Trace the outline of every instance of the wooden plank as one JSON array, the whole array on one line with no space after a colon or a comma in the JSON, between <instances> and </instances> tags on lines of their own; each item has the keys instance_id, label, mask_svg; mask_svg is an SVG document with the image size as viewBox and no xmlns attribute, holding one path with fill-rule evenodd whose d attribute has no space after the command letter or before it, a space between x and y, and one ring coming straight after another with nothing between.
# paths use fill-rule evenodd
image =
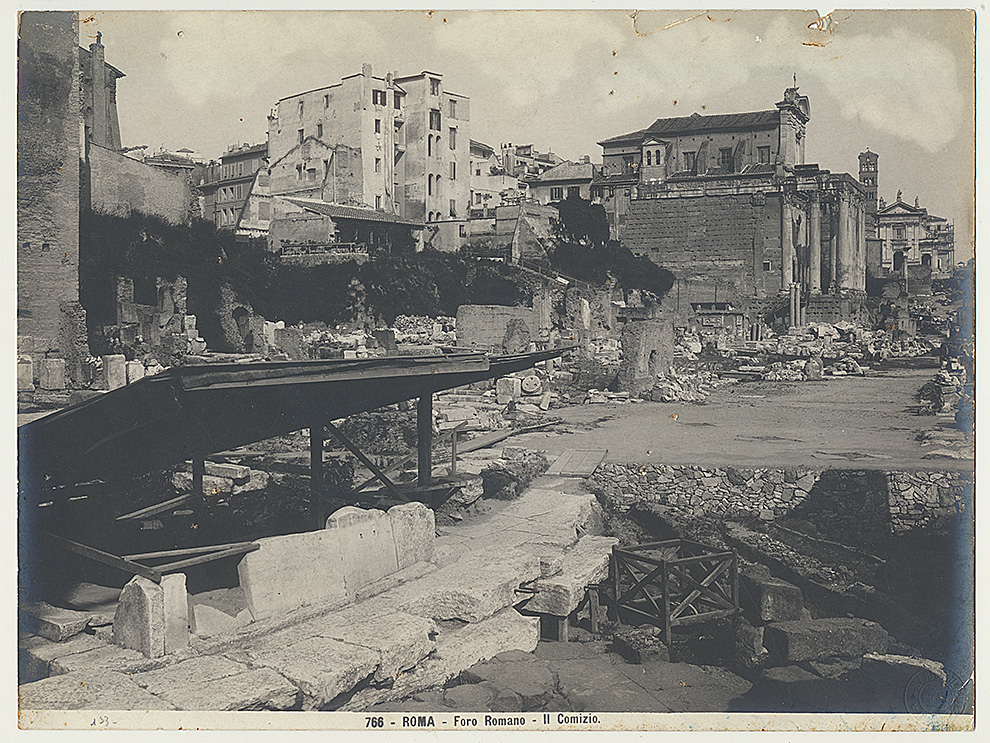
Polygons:
<instances>
[{"instance_id":1,"label":"wooden plank","mask_svg":"<svg viewBox=\"0 0 990 743\"><path fill-rule=\"evenodd\" d=\"M724 617L731 616L737 612L733 609L727 609L723 610L694 615L690 615L686 617L679 617L671 620L671 626L682 626L711 620Z\"/></svg>"},{"instance_id":2,"label":"wooden plank","mask_svg":"<svg viewBox=\"0 0 990 743\"><path fill-rule=\"evenodd\" d=\"M62 537L46 532L38 532L58 546L64 549L92 560L118 569L124 572L144 577L157 583L161 582L162 575L158 569L148 567L132 561Z\"/></svg>"},{"instance_id":3,"label":"wooden plank","mask_svg":"<svg viewBox=\"0 0 990 743\"><path fill-rule=\"evenodd\" d=\"M392 481L366 456L361 451L331 422L327 422L326 426L350 452L356 456L371 472L375 474L389 492L397 498L405 502L409 500L398 489Z\"/></svg>"},{"instance_id":4,"label":"wooden plank","mask_svg":"<svg viewBox=\"0 0 990 743\"><path fill-rule=\"evenodd\" d=\"M116 521L136 519L142 517L155 515L162 512L187 500L192 497L193 493L186 493L179 496L149 507L143 508L133 512L116 517Z\"/></svg>"},{"instance_id":5,"label":"wooden plank","mask_svg":"<svg viewBox=\"0 0 990 743\"><path fill-rule=\"evenodd\" d=\"M260 549L260 545L253 543L247 543L245 545L220 551L211 552L207 554L196 557L156 566L156 569L162 573L170 573L185 568L253 551Z\"/></svg>"},{"instance_id":6,"label":"wooden plank","mask_svg":"<svg viewBox=\"0 0 990 743\"><path fill-rule=\"evenodd\" d=\"M551 465L545 473L549 475L561 475L565 466L569 465L571 461L575 456L576 450L570 449L565 449Z\"/></svg>"},{"instance_id":7,"label":"wooden plank","mask_svg":"<svg viewBox=\"0 0 990 743\"><path fill-rule=\"evenodd\" d=\"M591 476L604 459L608 450L578 450L566 449L545 473L552 475L587 477Z\"/></svg>"},{"instance_id":8,"label":"wooden plank","mask_svg":"<svg viewBox=\"0 0 990 743\"><path fill-rule=\"evenodd\" d=\"M153 552L124 555L122 559L133 560L138 560L162 557L172 557L198 553L220 551L232 548L253 544L253 542L238 542L234 543L168 550Z\"/></svg>"},{"instance_id":9,"label":"wooden plank","mask_svg":"<svg viewBox=\"0 0 990 743\"><path fill-rule=\"evenodd\" d=\"M322 488L324 477L324 464L323 459L325 435L325 427L317 422L310 425L310 488L314 490L318 490Z\"/></svg>"},{"instance_id":10,"label":"wooden plank","mask_svg":"<svg viewBox=\"0 0 990 743\"><path fill-rule=\"evenodd\" d=\"M467 453L488 447L493 445L512 436L519 435L535 431L555 424L560 421L548 421L539 424L516 429L508 429L499 431L495 431L477 436L459 446L460 453Z\"/></svg>"},{"instance_id":11,"label":"wooden plank","mask_svg":"<svg viewBox=\"0 0 990 743\"><path fill-rule=\"evenodd\" d=\"M419 398L417 402L417 442L418 462L417 466L419 487L424 488L430 485L432 477L432 437L434 420L433 419L433 398L432 393L427 393Z\"/></svg>"}]
</instances>

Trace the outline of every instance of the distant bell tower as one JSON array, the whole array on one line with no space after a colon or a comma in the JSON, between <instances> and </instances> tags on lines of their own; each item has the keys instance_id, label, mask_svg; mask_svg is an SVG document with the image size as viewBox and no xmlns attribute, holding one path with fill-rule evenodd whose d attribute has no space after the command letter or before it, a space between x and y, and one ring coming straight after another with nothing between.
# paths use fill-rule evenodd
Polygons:
<instances>
[{"instance_id":1,"label":"distant bell tower","mask_svg":"<svg viewBox=\"0 0 990 743\"><path fill-rule=\"evenodd\" d=\"M868 193L868 210L871 215L875 215L877 211L878 181L878 154L873 153L869 149L859 154L859 181L866 189Z\"/></svg>"}]
</instances>

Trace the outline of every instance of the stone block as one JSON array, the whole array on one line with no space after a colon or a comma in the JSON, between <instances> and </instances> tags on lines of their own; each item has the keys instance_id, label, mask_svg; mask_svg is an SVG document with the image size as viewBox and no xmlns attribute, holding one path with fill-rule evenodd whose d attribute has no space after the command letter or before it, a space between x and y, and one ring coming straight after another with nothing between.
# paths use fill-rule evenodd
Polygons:
<instances>
[{"instance_id":1,"label":"stone block","mask_svg":"<svg viewBox=\"0 0 990 743\"><path fill-rule=\"evenodd\" d=\"M775 662L796 662L834 657L855 657L870 653L884 653L890 641L886 631L876 623L856 618L824 618L809 620L777 622L767 625L764 630L764 644Z\"/></svg>"},{"instance_id":2,"label":"stone block","mask_svg":"<svg viewBox=\"0 0 990 743\"><path fill-rule=\"evenodd\" d=\"M238 571L247 604L252 616L256 620L287 612L305 605L348 601L348 595L345 583L345 567L336 530L325 530L272 537L255 540L260 549L246 554L238 564Z\"/></svg>"},{"instance_id":3,"label":"stone block","mask_svg":"<svg viewBox=\"0 0 990 743\"><path fill-rule=\"evenodd\" d=\"M525 608L530 611L561 616L567 616L576 609L583 599L588 585L596 584L605 579L608 573L609 559L612 547L618 544L619 540L611 537L593 536L585 536L578 540L576 544L563 555L560 575L549 578L541 578L532 585L536 593Z\"/></svg>"},{"instance_id":4,"label":"stone block","mask_svg":"<svg viewBox=\"0 0 990 743\"><path fill-rule=\"evenodd\" d=\"M113 624L113 640L115 644L138 651L150 659L164 656L165 646L164 596L161 586L141 576L135 576L125 586L121 593Z\"/></svg>"},{"instance_id":5,"label":"stone block","mask_svg":"<svg viewBox=\"0 0 990 743\"><path fill-rule=\"evenodd\" d=\"M191 630L198 636L211 636L235 633L241 626L248 623L211 605L193 602L190 608L191 614Z\"/></svg>"},{"instance_id":6,"label":"stone block","mask_svg":"<svg viewBox=\"0 0 990 743\"><path fill-rule=\"evenodd\" d=\"M762 622L777 621L798 620L802 618L803 596L800 588L771 576L765 577L741 571L739 576L743 608L751 610Z\"/></svg>"},{"instance_id":7,"label":"stone block","mask_svg":"<svg viewBox=\"0 0 990 743\"><path fill-rule=\"evenodd\" d=\"M383 511L376 509L364 509L348 505L328 516L325 529L334 535L341 553L344 572L344 585L349 596L353 599L358 589L376 581L398 570L396 551L391 519Z\"/></svg>"},{"instance_id":8,"label":"stone block","mask_svg":"<svg viewBox=\"0 0 990 743\"><path fill-rule=\"evenodd\" d=\"M557 682L548 662L531 659L527 661L502 662L494 660L477 664L461 673L461 679L467 684L487 683L502 692L507 691L517 695L521 703L521 711L532 711L540 709L553 693Z\"/></svg>"},{"instance_id":9,"label":"stone block","mask_svg":"<svg viewBox=\"0 0 990 743\"><path fill-rule=\"evenodd\" d=\"M182 573L174 573L163 576L161 583L163 594L165 646L165 653L173 653L188 646L189 638L188 595L186 589L186 576Z\"/></svg>"},{"instance_id":10,"label":"stone block","mask_svg":"<svg viewBox=\"0 0 990 743\"><path fill-rule=\"evenodd\" d=\"M758 667L766 661L769 655L763 644L764 627L755 627L743 617L738 617L735 629L734 647L736 660L744 667Z\"/></svg>"},{"instance_id":11,"label":"stone block","mask_svg":"<svg viewBox=\"0 0 990 743\"><path fill-rule=\"evenodd\" d=\"M130 672L136 669L141 669L146 663L154 663L156 660L149 660L138 651L124 648L111 644L102 644L98 647L79 653L61 656L52 660L51 665L51 675L79 672L91 672L107 670L122 672Z\"/></svg>"},{"instance_id":12,"label":"stone block","mask_svg":"<svg viewBox=\"0 0 990 743\"><path fill-rule=\"evenodd\" d=\"M183 329L186 330L195 329L197 326L197 317L194 315L188 314L183 317Z\"/></svg>"},{"instance_id":13,"label":"stone block","mask_svg":"<svg viewBox=\"0 0 990 743\"><path fill-rule=\"evenodd\" d=\"M259 470L249 470L249 475L246 481L240 482L234 481L232 489L232 494L236 495L245 492L262 490L268 487L273 477L269 473Z\"/></svg>"},{"instance_id":14,"label":"stone block","mask_svg":"<svg viewBox=\"0 0 990 743\"><path fill-rule=\"evenodd\" d=\"M58 676L18 686L18 698L21 711L30 710L172 710L174 706L142 688L125 674L111 671L95 671L91 672L77 672Z\"/></svg>"},{"instance_id":15,"label":"stone block","mask_svg":"<svg viewBox=\"0 0 990 743\"><path fill-rule=\"evenodd\" d=\"M487 684L465 683L451 688L444 692L443 701L444 706L456 711L474 711L478 712L490 710L496 692L497 691Z\"/></svg>"},{"instance_id":16,"label":"stone block","mask_svg":"<svg viewBox=\"0 0 990 743\"><path fill-rule=\"evenodd\" d=\"M31 357L19 357L17 364L17 392L35 390L34 381L34 365Z\"/></svg>"},{"instance_id":17,"label":"stone block","mask_svg":"<svg viewBox=\"0 0 990 743\"><path fill-rule=\"evenodd\" d=\"M435 649L436 644L433 638L438 628L431 619L398 612L370 613L366 607L360 605L316 619L310 624L316 628L319 636L361 646L378 654L379 662L375 674L376 681L391 682L403 672L412 668Z\"/></svg>"},{"instance_id":18,"label":"stone block","mask_svg":"<svg viewBox=\"0 0 990 743\"><path fill-rule=\"evenodd\" d=\"M21 627L24 631L31 632L53 641L60 642L80 633L89 625L90 614L54 607L44 602L22 602L20 606Z\"/></svg>"},{"instance_id":19,"label":"stone block","mask_svg":"<svg viewBox=\"0 0 990 743\"><path fill-rule=\"evenodd\" d=\"M436 534L435 513L423 503L413 502L391 507L387 514L391 528L397 569L402 569L418 562L429 562L433 560Z\"/></svg>"},{"instance_id":20,"label":"stone block","mask_svg":"<svg viewBox=\"0 0 990 743\"><path fill-rule=\"evenodd\" d=\"M179 710L198 710L231 711L255 709L285 709L295 704L299 692L295 686L271 669L263 668L254 670L222 656L198 657L160 669L132 675L133 681L150 692L167 700Z\"/></svg>"},{"instance_id":21,"label":"stone block","mask_svg":"<svg viewBox=\"0 0 990 743\"><path fill-rule=\"evenodd\" d=\"M428 581L402 586L388 594L402 611L439 620L458 619L468 622L478 622L521 600L515 591L521 583L539 577L539 557L519 549L493 548L467 554L456 562L433 573Z\"/></svg>"},{"instance_id":22,"label":"stone block","mask_svg":"<svg viewBox=\"0 0 990 743\"><path fill-rule=\"evenodd\" d=\"M496 400L498 404L503 405L521 396L521 380L517 377L503 377L496 380Z\"/></svg>"},{"instance_id":23,"label":"stone block","mask_svg":"<svg viewBox=\"0 0 990 743\"><path fill-rule=\"evenodd\" d=\"M125 364L126 380L128 384L132 383L144 377L145 375L145 368L141 361L127 361Z\"/></svg>"},{"instance_id":24,"label":"stone block","mask_svg":"<svg viewBox=\"0 0 990 743\"><path fill-rule=\"evenodd\" d=\"M127 382L126 371L126 358L121 354L114 354L102 356L101 386L109 390L113 390L125 386Z\"/></svg>"},{"instance_id":25,"label":"stone block","mask_svg":"<svg viewBox=\"0 0 990 743\"><path fill-rule=\"evenodd\" d=\"M20 682L25 683L52 675L52 663L62 657L80 653L106 646L103 642L92 635L81 634L61 642L54 642L39 636L30 636L21 640L18 644Z\"/></svg>"},{"instance_id":26,"label":"stone block","mask_svg":"<svg viewBox=\"0 0 990 743\"><path fill-rule=\"evenodd\" d=\"M634 628L623 627L612 635L612 646L629 662L635 664L641 664L647 661L653 661L670 662L669 650L666 644L661 640L663 630L654 626L645 624Z\"/></svg>"},{"instance_id":27,"label":"stone block","mask_svg":"<svg viewBox=\"0 0 990 743\"><path fill-rule=\"evenodd\" d=\"M42 390L55 391L60 391L66 389L66 363L64 359L54 358L42 359L39 362L39 386Z\"/></svg>"},{"instance_id":28,"label":"stone block","mask_svg":"<svg viewBox=\"0 0 990 743\"><path fill-rule=\"evenodd\" d=\"M310 708L324 706L341 694L352 690L359 682L373 674L379 663L379 655L370 649L324 637L309 637L280 647L269 644L264 650L248 650L253 666L267 666L293 683L306 696L305 707Z\"/></svg>"},{"instance_id":29,"label":"stone block","mask_svg":"<svg viewBox=\"0 0 990 743\"><path fill-rule=\"evenodd\" d=\"M233 481L227 478L210 475L204 475L203 482L203 496L212 497L233 493L234 486ZM171 479L173 487L179 492L190 492L192 489L192 474L189 472L178 471L173 474Z\"/></svg>"},{"instance_id":30,"label":"stone block","mask_svg":"<svg viewBox=\"0 0 990 743\"><path fill-rule=\"evenodd\" d=\"M511 607L484 620L441 635L438 639L436 651L408 673L401 675L390 688L370 688L357 692L350 701L341 706L341 710L362 710L375 703L403 699L418 692L439 687L476 663L492 658L502 652L512 650L531 652L536 649L539 639L539 619L535 617L523 617Z\"/></svg>"},{"instance_id":31,"label":"stone block","mask_svg":"<svg viewBox=\"0 0 990 743\"><path fill-rule=\"evenodd\" d=\"M204 464L206 475L230 479L238 484L242 484L250 478L251 470L247 466L206 461Z\"/></svg>"}]
</instances>

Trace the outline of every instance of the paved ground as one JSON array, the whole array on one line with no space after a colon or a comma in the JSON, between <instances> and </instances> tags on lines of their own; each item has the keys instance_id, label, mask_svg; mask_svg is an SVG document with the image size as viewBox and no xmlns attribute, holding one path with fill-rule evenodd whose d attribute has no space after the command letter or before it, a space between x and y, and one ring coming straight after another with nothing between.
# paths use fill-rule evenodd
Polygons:
<instances>
[{"instance_id":1,"label":"paved ground","mask_svg":"<svg viewBox=\"0 0 990 743\"><path fill-rule=\"evenodd\" d=\"M705 404L683 403L634 403L579 405L552 411L571 425L571 433L539 432L517 436L510 443L559 454L566 449L608 449L607 461L656 461L665 463L746 466L911 469L972 469L972 460L922 459L926 451L915 438L921 431L952 426L951 417L914 415L916 392L936 373L934 369L895 369L864 377L841 377L808 383L745 382L716 389Z\"/></svg>"}]
</instances>

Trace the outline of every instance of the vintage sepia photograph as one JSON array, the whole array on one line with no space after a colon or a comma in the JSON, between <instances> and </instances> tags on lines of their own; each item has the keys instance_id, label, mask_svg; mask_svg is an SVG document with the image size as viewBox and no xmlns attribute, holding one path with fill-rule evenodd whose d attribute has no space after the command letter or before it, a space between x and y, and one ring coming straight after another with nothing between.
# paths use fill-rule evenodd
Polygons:
<instances>
[{"instance_id":1,"label":"vintage sepia photograph","mask_svg":"<svg viewBox=\"0 0 990 743\"><path fill-rule=\"evenodd\" d=\"M17 717L21 729L610 730L971 730L975 729L976 21L975 10L571 10L24 10L16 19Z\"/></svg>"}]
</instances>

